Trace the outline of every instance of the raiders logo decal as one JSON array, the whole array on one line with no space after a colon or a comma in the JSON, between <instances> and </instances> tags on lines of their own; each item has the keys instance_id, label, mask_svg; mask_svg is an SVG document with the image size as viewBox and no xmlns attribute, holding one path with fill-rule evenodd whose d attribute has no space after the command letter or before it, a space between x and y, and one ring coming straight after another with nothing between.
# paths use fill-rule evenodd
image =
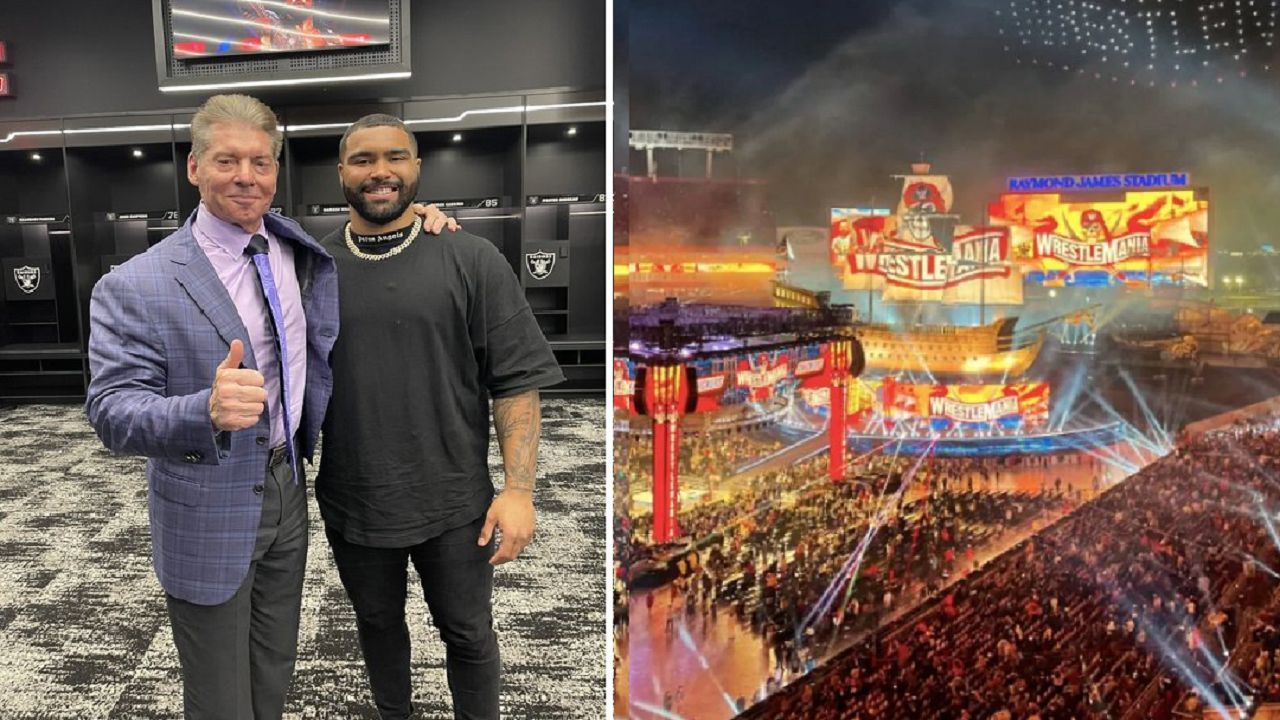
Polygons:
<instances>
[{"instance_id":1,"label":"raiders logo decal","mask_svg":"<svg viewBox=\"0 0 1280 720\"><path fill-rule=\"evenodd\" d=\"M525 266L529 273L534 279L541 280L546 279L552 272L555 265L556 257L555 253L539 251L525 254Z\"/></svg>"},{"instance_id":2,"label":"raiders logo decal","mask_svg":"<svg viewBox=\"0 0 1280 720\"><path fill-rule=\"evenodd\" d=\"M32 294L38 289L41 278L41 271L39 267L25 266L14 268L13 275L16 283L21 291L27 294Z\"/></svg>"}]
</instances>

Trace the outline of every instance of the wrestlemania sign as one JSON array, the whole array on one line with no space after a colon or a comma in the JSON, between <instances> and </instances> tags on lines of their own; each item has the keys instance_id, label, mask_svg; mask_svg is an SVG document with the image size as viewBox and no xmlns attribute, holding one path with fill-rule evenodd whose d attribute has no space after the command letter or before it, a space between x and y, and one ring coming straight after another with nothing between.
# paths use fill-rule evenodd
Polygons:
<instances>
[{"instance_id":1,"label":"wrestlemania sign","mask_svg":"<svg viewBox=\"0 0 1280 720\"><path fill-rule=\"evenodd\" d=\"M791 376L790 355L784 351L770 351L749 354L738 359L734 382L740 392L744 392L751 401L760 401L767 400L785 389L781 385Z\"/></svg>"},{"instance_id":2,"label":"wrestlemania sign","mask_svg":"<svg viewBox=\"0 0 1280 720\"><path fill-rule=\"evenodd\" d=\"M871 208L834 208L831 214L829 254L833 268L848 290L881 290L885 301L936 301L961 303L976 302L980 295L989 303L1021 304L1021 282L1012 263L1009 228L959 225L952 214L952 188L948 177L939 175L911 175L903 178L903 188L896 211Z\"/></svg>"},{"instance_id":3,"label":"wrestlemania sign","mask_svg":"<svg viewBox=\"0 0 1280 720\"><path fill-rule=\"evenodd\" d=\"M1026 281L1049 286L1089 286L1146 287L1154 285L1207 286L1209 200L1195 190L1174 189L1128 192L1114 201L1073 201L1055 193L1006 193L988 207L992 224L1009 229L1014 259Z\"/></svg>"},{"instance_id":4,"label":"wrestlemania sign","mask_svg":"<svg viewBox=\"0 0 1280 720\"><path fill-rule=\"evenodd\" d=\"M971 425L987 426L994 425L1033 427L1047 424L1049 409L1049 385L1045 383L1028 383L1005 385L901 384L886 379L883 390L883 404L886 420L895 422L911 419L925 419L936 426Z\"/></svg>"},{"instance_id":5,"label":"wrestlemania sign","mask_svg":"<svg viewBox=\"0 0 1280 720\"><path fill-rule=\"evenodd\" d=\"M954 238L951 252L927 251L887 251L883 248L858 248L848 253L846 273L850 276L868 275L882 277L887 284L911 289L936 290L954 287L982 277L1008 277L1010 272L1008 232L1003 228L963 228L963 234Z\"/></svg>"}]
</instances>

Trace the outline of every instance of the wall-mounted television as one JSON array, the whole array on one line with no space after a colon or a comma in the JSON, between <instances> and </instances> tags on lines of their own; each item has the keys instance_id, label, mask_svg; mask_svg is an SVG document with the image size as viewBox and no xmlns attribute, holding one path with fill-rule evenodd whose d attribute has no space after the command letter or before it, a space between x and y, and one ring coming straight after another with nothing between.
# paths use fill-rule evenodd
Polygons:
<instances>
[{"instance_id":1,"label":"wall-mounted television","mask_svg":"<svg viewBox=\"0 0 1280 720\"><path fill-rule=\"evenodd\" d=\"M305 52L338 50L390 44L390 12L387 0L170 0L169 5L173 56L178 59L285 52Z\"/></svg>"},{"instance_id":2,"label":"wall-mounted television","mask_svg":"<svg viewBox=\"0 0 1280 720\"><path fill-rule=\"evenodd\" d=\"M153 0L155 51L159 89L165 92L196 91L331 82L405 78L411 74L409 31L409 0Z\"/></svg>"}]
</instances>

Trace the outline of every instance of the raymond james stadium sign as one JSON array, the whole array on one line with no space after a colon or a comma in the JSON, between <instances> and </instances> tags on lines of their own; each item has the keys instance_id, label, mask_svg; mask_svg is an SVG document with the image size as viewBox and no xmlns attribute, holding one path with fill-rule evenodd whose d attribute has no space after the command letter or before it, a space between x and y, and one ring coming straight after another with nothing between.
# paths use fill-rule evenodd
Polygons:
<instances>
[{"instance_id":1,"label":"raymond james stadium sign","mask_svg":"<svg viewBox=\"0 0 1280 720\"><path fill-rule=\"evenodd\" d=\"M1189 174L1184 172L1169 172L1165 173L1140 173L1014 177L1007 180L1007 188L1008 192L1050 192L1104 190L1141 190L1167 188L1186 188L1189 183Z\"/></svg>"}]
</instances>

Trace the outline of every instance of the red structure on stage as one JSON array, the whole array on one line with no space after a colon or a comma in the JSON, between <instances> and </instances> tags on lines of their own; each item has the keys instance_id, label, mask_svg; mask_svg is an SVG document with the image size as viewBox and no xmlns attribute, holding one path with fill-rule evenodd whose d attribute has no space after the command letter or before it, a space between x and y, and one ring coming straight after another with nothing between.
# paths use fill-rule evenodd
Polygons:
<instances>
[{"instance_id":1,"label":"red structure on stage","mask_svg":"<svg viewBox=\"0 0 1280 720\"><path fill-rule=\"evenodd\" d=\"M847 340L832 341L828 346L831 365L829 373L830 385L830 397L828 431L829 441L829 455L828 460L829 478L834 482L843 481L845 473L845 454L847 439L846 386L850 378L849 371L852 359L852 342Z\"/></svg>"},{"instance_id":2,"label":"red structure on stage","mask_svg":"<svg viewBox=\"0 0 1280 720\"><path fill-rule=\"evenodd\" d=\"M644 387L645 406L653 420L653 519L652 542L657 543L670 542L678 536L680 430L681 420L687 409L692 390L686 376L686 368L681 365L662 364L646 368Z\"/></svg>"},{"instance_id":3,"label":"red structure on stage","mask_svg":"<svg viewBox=\"0 0 1280 720\"><path fill-rule=\"evenodd\" d=\"M679 467L682 418L698 408L698 379L694 367L666 358L638 369L634 390L636 402L628 409L652 419L653 445L652 470L653 486L653 513L652 542L659 544L674 541L680 534L678 517L680 481ZM829 406L829 477L834 482L843 481L846 472L845 461L848 428L846 403L847 385L863 370L864 358L861 345L851 337L829 340L822 349L820 366L816 358L808 360L809 382L816 381L811 387L827 387ZM741 372L731 383L752 388L760 379L758 370L749 377Z\"/></svg>"}]
</instances>

